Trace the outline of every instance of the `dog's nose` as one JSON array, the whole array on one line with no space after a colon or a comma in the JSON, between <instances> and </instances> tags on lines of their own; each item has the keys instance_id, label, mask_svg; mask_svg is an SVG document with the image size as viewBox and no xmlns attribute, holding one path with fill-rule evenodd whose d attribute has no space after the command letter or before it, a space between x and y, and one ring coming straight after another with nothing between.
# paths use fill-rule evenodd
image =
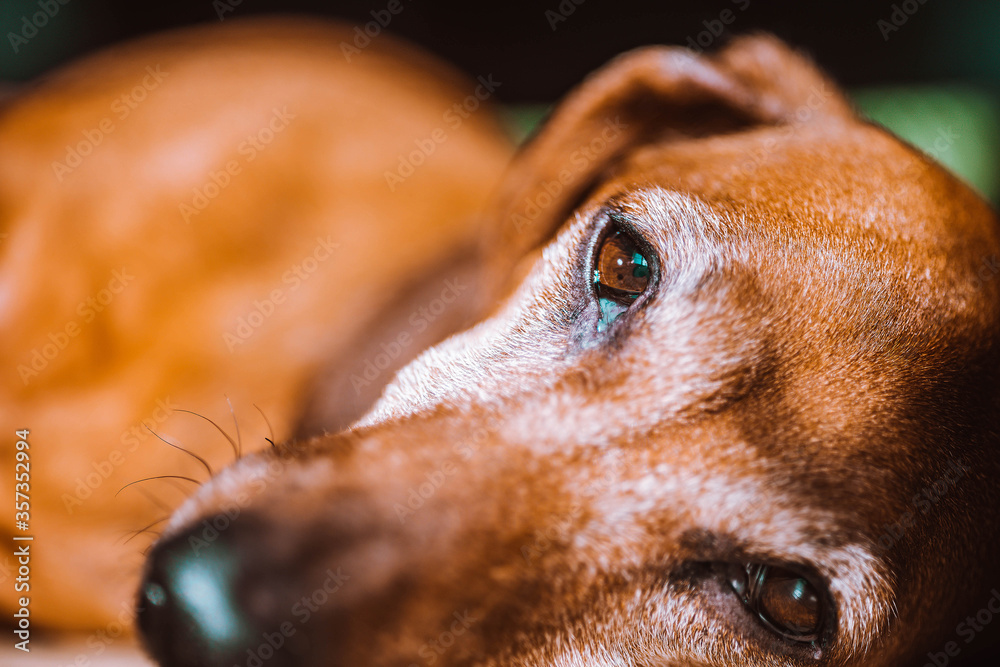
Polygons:
<instances>
[{"instance_id":1,"label":"dog's nose","mask_svg":"<svg viewBox=\"0 0 1000 667\"><path fill-rule=\"evenodd\" d=\"M139 593L137 621L148 650L159 664L165 667L201 667L251 664L257 656L258 641L271 630L267 599L261 599L261 592L273 589L274 581L248 570L261 570L253 565L264 541L255 527L252 517L240 517L236 522L220 515L206 519L191 529L170 538L154 548ZM302 664L294 640L267 647L266 664L270 667Z\"/></svg>"}]
</instances>

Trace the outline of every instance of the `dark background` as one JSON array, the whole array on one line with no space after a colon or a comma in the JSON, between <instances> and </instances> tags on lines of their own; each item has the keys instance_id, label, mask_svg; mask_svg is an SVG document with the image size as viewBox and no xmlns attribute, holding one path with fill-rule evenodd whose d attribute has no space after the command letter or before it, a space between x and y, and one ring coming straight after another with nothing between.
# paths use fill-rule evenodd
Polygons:
<instances>
[{"instance_id":1,"label":"dark background","mask_svg":"<svg viewBox=\"0 0 1000 667\"><path fill-rule=\"evenodd\" d=\"M587 74L621 52L645 44L677 44L709 50L721 47L731 35L764 30L808 52L850 92L862 112L941 161L996 204L1000 205L1000 2L993 0L827 0L820 1L724 0L642 2L635 0L557 0L472 2L417 0L183 0L148 2L141 0L0 0L0 98L16 91L20 83L39 76L66 61L111 43L153 32L199 23L230 22L261 14L287 13L340 18L359 30L403 36L475 76L490 75L501 84L496 94L514 138L523 137L553 103ZM386 11L390 1L400 2L401 10L393 16ZM372 13L391 18L385 28L376 23Z\"/></svg>"},{"instance_id":2,"label":"dark background","mask_svg":"<svg viewBox=\"0 0 1000 667\"><path fill-rule=\"evenodd\" d=\"M498 95L503 102L549 102L559 97L584 75L619 52L646 43L689 44L728 8L735 16L722 37L710 36L714 48L729 34L766 29L807 50L841 82L851 87L886 83L967 82L995 89L1000 81L1000 2L961 0L770 2L763 0L710 0L699 2L637 2L633 0L586 0L575 6L571 0L540 0L536 2L433 2L429 0L401 0L404 10L392 18L387 30L419 44L475 75L491 73L504 84ZM144 2L140 0L65 0L54 17L14 53L8 33L21 31L23 18L40 11L39 3L57 3L61 0L1 0L0 23L4 39L0 47L0 80L15 81L30 79L68 59L110 43L154 31L196 23L219 21L220 7L225 21L263 13L302 13L340 17L358 25L373 20L370 12L384 10L389 0L345 0L337 3L314 0L177 0L170 2ZM545 11L558 12L560 5L574 10L553 28Z\"/></svg>"}]
</instances>

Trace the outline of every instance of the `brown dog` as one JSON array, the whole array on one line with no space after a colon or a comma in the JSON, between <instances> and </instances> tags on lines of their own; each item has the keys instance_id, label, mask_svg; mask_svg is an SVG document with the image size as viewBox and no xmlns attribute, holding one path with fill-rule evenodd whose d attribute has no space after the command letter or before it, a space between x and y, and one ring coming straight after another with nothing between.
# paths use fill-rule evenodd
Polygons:
<instances>
[{"instance_id":1,"label":"brown dog","mask_svg":"<svg viewBox=\"0 0 1000 667\"><path fill-rule=\"evenodd\" d=\"M373 410L345 433L318 436L245 457L202 487L174 516L148 563L139 621L148 649L164 665L458 665L582 667L592 665L903 665L952 659L977 632L963 620L990 605L998 525L1000 288L992 267L1000 248L996 215L971 190L917 151L856 116L840 93L804 59L770 38L741 39L713 58L654 47L622 56L571 93L516 161L493 208L478 281L465 297L483 321L426 352L397 375ZM372 333L372 346L399 333L390 327Z\"/></svg>"}]
</instances>

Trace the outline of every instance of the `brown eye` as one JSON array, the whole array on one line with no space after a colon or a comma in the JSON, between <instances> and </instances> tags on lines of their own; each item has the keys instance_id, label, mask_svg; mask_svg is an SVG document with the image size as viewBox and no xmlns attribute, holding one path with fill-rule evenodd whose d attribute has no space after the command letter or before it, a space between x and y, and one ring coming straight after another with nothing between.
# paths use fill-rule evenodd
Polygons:
<instances>
[{"instance_id":1,"label":"brown eye","mask_svg":"<svg viewBox=\"0 0 1000 667\"><path fill-rule=\"evenodd\" d=\"M599 252L595 270L594 281L597 286L599 295L620 301L630 301L635 299L645 291L650 279L650 270L648 260L627 233L619 230L614 232L604 240Z\"/></svg>"},{"instance_id":2,"label":"brown eye","mask_svg":"<svg viewBox=\"0 0 1000 667\"><path fill-rule=\"evenodd\" d=\"M607 329L646 289L651 279L651 271L648 259L639 248L632 236L618 228L605 238L600 247L593 271L593 281L598 298L600 313L597 329L600 333Z\"/></svg>"},{"instance_id":3,"label":"brown eye","mask_svg":"<svg viewBox=\"0 0 1000 667\"><path fill-rule=\"evenodd\" d=\"M818 594L807 580L790 572L774 568L765 568L769 571L764 576L760 586L759 601L759 611L775 625L793 635L802 636L815 634L819 623L819 601Z\"/></svg>"},{"instance_id":4,"label":"brown eye","mask_svg":"<svg viewBox=\"0 0 1000 667\"><path fill-rule=\"evenodd\" d=\"M784 637L801 642L813 642L819 637L822 623L822 605L819 593L808 579L783 568L757 564L750 564L743 566L732 566L730 578L731 585L751 611L755 612L762 621L773 630Z\"/></svg>"}]
</instances>

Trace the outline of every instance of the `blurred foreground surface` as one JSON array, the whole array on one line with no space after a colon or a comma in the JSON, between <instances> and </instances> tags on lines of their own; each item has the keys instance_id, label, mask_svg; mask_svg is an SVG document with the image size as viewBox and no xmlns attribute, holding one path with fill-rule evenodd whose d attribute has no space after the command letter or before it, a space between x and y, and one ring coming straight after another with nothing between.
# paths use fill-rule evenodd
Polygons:
<instances>
[{"instance_id":1,"label":"blurred foreground surface","mask_svg":"<svg viewBox=\"0 0 1000 667\"><path fill-rule=\"evenodd\" d=\"M10 667L154 667L153 663L148 660L134 641L128 639L118 638L109 646L92 635L81 635L64 638L58 641L31 638L31 653L25 653L7 645L0 647L0 665Z\"/></svg>"}]
</instances>

